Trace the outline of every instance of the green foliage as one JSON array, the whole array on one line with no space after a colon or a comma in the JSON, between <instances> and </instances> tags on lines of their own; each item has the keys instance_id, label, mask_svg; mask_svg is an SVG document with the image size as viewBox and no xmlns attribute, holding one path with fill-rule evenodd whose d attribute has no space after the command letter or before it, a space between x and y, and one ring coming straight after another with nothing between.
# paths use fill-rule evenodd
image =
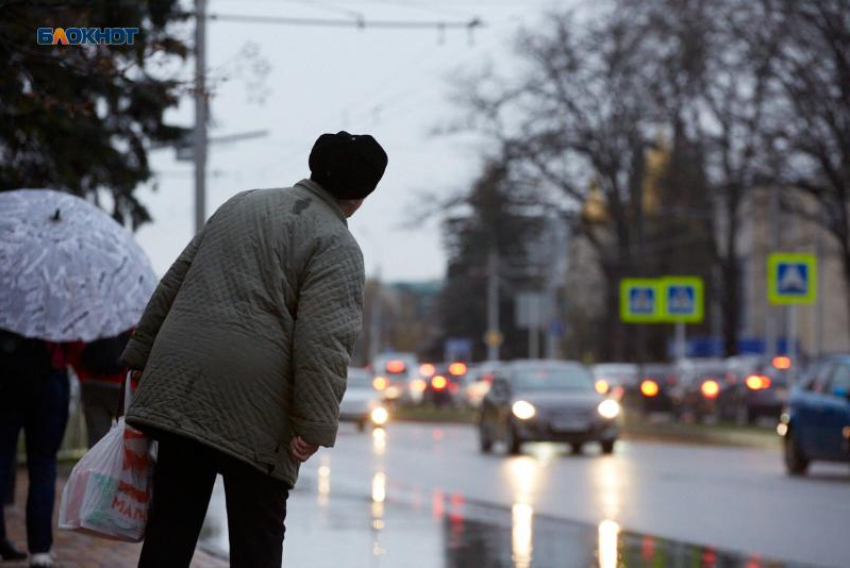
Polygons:
<instances>
[{"instance_id":1,"label":"green foliage","mask_svg":"<svg viewBox=\"0 0 850 568\"><path fill-rule=\"evenodd\" d=\"M180 82L162 77L163 73L152 64L188 56L188 48L174 30L176 24L188 18L175 0L152 0L148 2L100 1L77 2L0 0L0 173L0 191L24 187L60 189L81 196L96 194L99 189L109 190L114 198L113 216L122 223L128 217L135 227L151 219L146 209L132 194L137 185L151 177L147 154L148 143L175 141L185 130L164 124L163 113L178 103ZM36 43L36 29L40 27L137 27L141 29L133 46L41 46Z\"/></svg>"}]
</instances>

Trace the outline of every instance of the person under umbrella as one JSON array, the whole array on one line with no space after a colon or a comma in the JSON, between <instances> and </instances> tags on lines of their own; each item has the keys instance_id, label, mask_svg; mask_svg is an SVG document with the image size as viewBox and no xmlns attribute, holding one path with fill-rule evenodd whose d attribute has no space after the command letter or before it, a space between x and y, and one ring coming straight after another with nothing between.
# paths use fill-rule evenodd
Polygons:
<instances>
[{"instance_id":1,"label":"person under umbrella","mask_svg":"<svg viewBox=\"0 0 850 568\"><path fill-rule=\"evenodd\" d=\"M62 440L67 422L70 392L66 359L62 346L35 339L31 339L0 329L0 487L7 487L15 458L17 442L21 429L25 434L29 483L26 509L28 547L32 555L31 566L52 566L50 551L52 544L52 516L55 497L56 455ZM0 510L0 559L5 560L18 560L27 557L7 539L4 514Z\"/></svg>"},{"instance_id":2,"label":"person under umbrella","mask_svg":"<svg viewBox=\"0 0 850 568\"><path fill-rule=\"evenodd\" d=\"M25 432L29 483L27 503L27 536L32 566L52 566L52 523L56 478L56 456L67 423L69 402L69 343L116 336L135 325L157 282L149 262L129 232L101 210L81 198L49 189L23 189L0 192L0 375L0 488L8 487L20 430ZM0 518L0 559L21 558L21 553L6 538L4 519Z\"/></svg>"},{"instance_id":3,"label":"person under umbrella","mask_svg":"<svg viewBox=\"0 0 850 568\"><path fill-rule=\"evenodd\" d=\"M128 330L120 335L96 340L88 343L78 342L71 346L72 351L69 355L69 363L80 381L81 397L87 432L88 448L92 447L107 434L117 418L121 387L128 370L118 360L130 338L132 332Z\"/></svg>"}]
</instances>

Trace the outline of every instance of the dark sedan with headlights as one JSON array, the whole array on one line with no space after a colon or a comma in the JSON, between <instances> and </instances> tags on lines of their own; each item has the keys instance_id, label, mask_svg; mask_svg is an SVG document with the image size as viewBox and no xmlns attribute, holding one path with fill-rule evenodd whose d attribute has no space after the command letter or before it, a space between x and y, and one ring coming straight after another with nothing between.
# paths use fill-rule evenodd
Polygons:
<instances>
[{"instance_id":1,"label":"dark sedan with headlights","mask_svg":"<svg viewBox=\"0 0 850 568\"><path fill-rule=\"evenodd\" d=\"M584 444L590 442L600 442L603 453L609 454L613 452L618 433L616 418L621 408L615 400L605 398L595 391L593 376L587 368L576 362L548 361L515 361L499 367L493 379L491 387L482 402L478 420L480 447L483 452L489 452L495 442L503 442L511 454L520 453L523 442L540 441L568 442L577 454Z\"/></svg>"}]
</instances>

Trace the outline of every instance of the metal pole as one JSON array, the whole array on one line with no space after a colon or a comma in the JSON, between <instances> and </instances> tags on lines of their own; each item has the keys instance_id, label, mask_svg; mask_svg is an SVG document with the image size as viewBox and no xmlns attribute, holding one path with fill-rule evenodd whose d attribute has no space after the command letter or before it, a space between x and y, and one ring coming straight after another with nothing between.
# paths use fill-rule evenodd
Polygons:
<instances>
[{"instance_id":1,"label":"metal pole","mask_svg":"<svg viewBox=\"0 0 850 568\"><path fill-rule=\"evenodd\" d=\"M821 205L821 223L815 226L816 236L817 278L817 299L815 324L815 353L818 358L822 356L824 351L823 348L824 294L823 275L823 267L825 263L824 252L824 233L826 210Z\"/></svg>"},{"instance_id":2,"label":"metal pole","mask_svg":"<svg viewBox=\"0 0 850 568\"><path fill-rule=\"evenodd\" d=\"M770 190L768 217L769 229L769 237L768 254L778 251L779 247L780 212L779 187L775 185ZM772 360L776 355L778 324L775 311L765 296L766 305L765 318L765 351L768 359Z\"/></svg>"},{"instance_id":3,"label":"metal pole","mask_svg":"<svg viewBox=\"0 0 850 568\"><path fill-rule=\"evenodd\" d=\"M786 315L786 354L790 359L792 363L791 372L791 380L793 381L798 362L796 348L797 326L797 307L794 305L788 305ZM796 249L798 237L798 228L795 215L789 214L787 219L785 233L788 238L790 245Z\"/></svg>"},{"instance_id":4,"label":"metal pole","mask_svg":"<svg viewBox=\"0 0 850 568\"><path fill-rule=\"evenodd\" d=\"M495 247L492 247L489 253L488 260L488 277L487 300L487 329L490 334L499 332L499 284L498 280L499 264L499 260L498 253ZM498 361L500 354L500 346L498 342L494 341L488 341L487 358L490 361Z\"/></svg>"},{"instance_id":5,"label":"metal pole","mask_svg":"<svg viewBox=\"0 0 850 568\"><path fill-rule=\"evenodd\" d=\"M195 45L196 66L195 79L195 121L193 146L195 169L195 232L200 232L206 219L206 201L205 197L207 137L207 102L205 80L206 56L206 35L205 31L206 19L206 0L195 0L196 12Z\"/></svg>"},{"instance_id":6,"label":"metal pole","mask_svg":"<svg viewBox=\"0 0 850 568\"><path fill-rule=\"evenodd\" d=\"M529 359L539 359L539 353L540 324L541 316L540 295L538 293L533 296L534 299L530 306L529 339Z\"/></svg>"},{"instance_id":7,"label":"metal pole","mask_svg":"<svg viewBox=\"0 0 850 568\"><path fill-rule=\"evenodd\" d=\"M542 322L545 326L545 330L546 346L545 355L547 359L558 359L558 339L553 329L558 316L557 303L557 291L553 283L549 288L546 300L547 313Z\"/></svg>"},{"instance_id":8,"label":"metal pole","mask_svg":"<svg viewBox=\"0 0 850 568\"><path fill-rule=\"evenodd\" d=\"M677 322L675 325L675 350L676 360L683 360L686 356L686 324L682 322Z\"/></svg>"},{"instance_id":9,"label":"metal pole","mask_svg":"<svg viewBox=\"0 0 850 568\"><path fill-rule=\"evenodd\" d=\"M375 361L382 349L382 288L380 265L376 271L370 318L370 341L369 347L370 363Z\"/></svg>"}]
</instances>

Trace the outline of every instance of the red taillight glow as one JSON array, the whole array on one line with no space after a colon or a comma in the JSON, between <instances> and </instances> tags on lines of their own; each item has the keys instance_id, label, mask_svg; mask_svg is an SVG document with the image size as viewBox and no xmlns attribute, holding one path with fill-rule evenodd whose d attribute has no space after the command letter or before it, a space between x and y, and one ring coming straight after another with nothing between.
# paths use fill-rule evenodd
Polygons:
<instances>
[{"instance_id":1,"label":"red taillight glow","mask_svg":"<svg viewBox=\"0 0 850 568\"><path fill-rule=\"evenodd\" d=\"M461 362L455 362L450 365L448 370L451 375L456 376L464 375L467 371L467 365Z\"/></svg>"},{"instance_id":2,"label":"red taillight glow","mask_svg":"<svg viewBox=\"0 0 850 568\"><path fill-rule=\"evenodd\" d=\"M436 371L435 366L432 364L427 363L420 365L419 370L420 375L424 377L430 377L434 375Z\"/></svg>"},{"instance_id":3,"label":"red taillight glow","mask_svg":"<svg viewBox=\"0 0 850 568\"><path fill-rule=\"evenodd\" d=\"M625 389L621 386L616 386L612 391L612 395L614 399L620 401L623 397L625 393Z\"/></svg>"},{"instance_id":4,"label":"red taillight glow","mask_svg":"<svg viewBox=\"0 0 850 568\"><path fill-rule=\"evenodd\" d=\"M786 370L791 368L792 364L790 357L784 356L778 356L773 358L772 363L775 369L782 370Z\"/></svg>"},{"instance_id":5,"label":"red taillight glow","mask_svg":"<svg viewBox=\"0 0 850 568\"><path fill-rule=\"evenodd\" d=\"M434 390L441 390L445 389L448 383L447 379L441 375L435 375L431 381L431 385Z\"/></svg>"},{"instance_id":6,"label":"red taillight glow","mask_svg":"<svg viewBox=\"0 0 850 568\"><path fill-rule=\"evenodd\" d=\"M720 387L717 381L713 380L708 380L702 383L701 389L702 395L706 398L712 399L717 397L720 391Z\"/></svg>"},{"instance_id":7,"label":"red taillight glow","mask_svg":"<svg viewBox=\"0 0 850 568\"><path fill-rule=\"evenodd\" d=\"M746 383L747 387L752 390L761 390L769 388L771 384L770 378L765 376L759 375L752 375L746 378Z\"/></svg>"},{"instance_id":8,"label":"red taillight glow","mask_svg":"<svg viewBox=\"0 0 850 568\"><path fill-rule=\"evenodd\" d=\"M659 391L658 385L655 381L647 379L641 383L640 390L643 395L647 397L654 397L658 395Z\"/></svg>"},{"instance_id":9,"label":"red taillight glow","mask_svg":"<svg viewBox=\"0 0 850 568\"><path fill-rule=\"evenodd\" d=\"M373 383L373 387L377 390L384 390L388 386L388 382L386 378L378 376L374 378Z\"/></svg>"},{"instance_id":10,"label":"red taillight glow","mask_svg":"<svg viewBox=\"0 0 850 568\"><path fill-rule=\"evenodd\" d=\"M394 373L399 373L404 372L406 367L404 362L400 360L392 360L387 363L385 367L387 372Z\"/></svg>"},{"instance_id":11,"label":"red taillight glow","mask_svg":"<svg viewBox=\"0 0 850 568\"><path fill-rule=\"evenodd\" d=\"M595 389L597 393L602 394L606 394L609 390L609 383L604 379L598 379L595 383Z\"/></svg>"},{"instance_id":12,"label":"red taillight glow","mask_svg":"<svg viewBox=\"0 0 850 568\"><path fill-rule=\"evenodd\" d=\"M416 379L410 383L411 389L416 392L423 392L427 389L427 384L425 380L421 379Z\"/></svg>"}]
</instances>

